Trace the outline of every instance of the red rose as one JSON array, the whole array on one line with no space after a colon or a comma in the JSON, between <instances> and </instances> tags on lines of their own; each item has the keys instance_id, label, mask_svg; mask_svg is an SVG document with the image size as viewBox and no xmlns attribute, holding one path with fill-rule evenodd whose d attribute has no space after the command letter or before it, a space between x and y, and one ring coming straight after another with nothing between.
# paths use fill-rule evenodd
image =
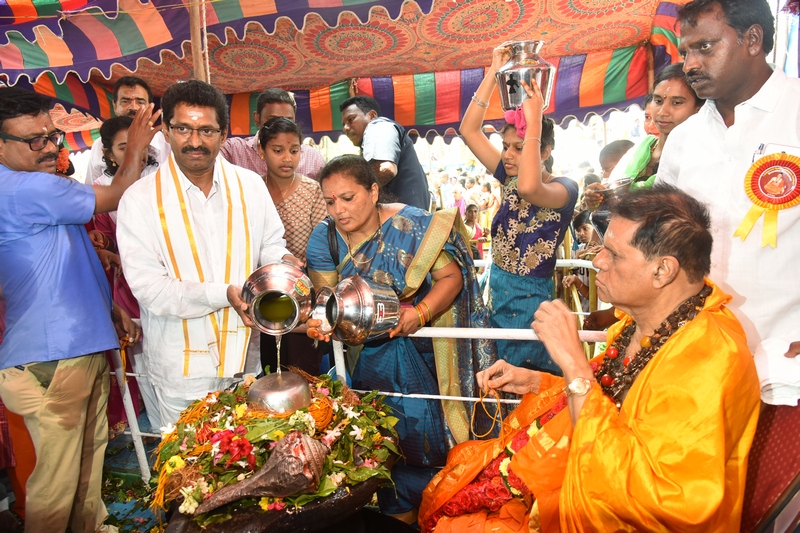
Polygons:
<instances>
[{"instance_id":1,"label":"red rose","mask_svg":"<svg viewBox=\"0 0 800 533\"><path fill-rule=\"evenodd\" d=\"M518 451L526 445L530 438L527 433L527 431L530 426L526 426L515 435L510 444L511 448L514 452Z\"/></svg>"}]
</instances>

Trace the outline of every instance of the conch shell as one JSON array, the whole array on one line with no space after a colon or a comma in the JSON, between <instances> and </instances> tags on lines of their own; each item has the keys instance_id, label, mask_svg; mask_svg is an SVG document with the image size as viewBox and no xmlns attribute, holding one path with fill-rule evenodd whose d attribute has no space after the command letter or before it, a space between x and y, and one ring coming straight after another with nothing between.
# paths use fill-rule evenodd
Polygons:
<instances>
[{"instance_id":1,"label":"conch shell","mask_svg":"<svg viewBox=\"0 0 800 533\"><path fill-rule=\"evenodd\" d=\"M197 507L195 514L201 514L246 497L282 497L304 492L315 492L318 487L325 459L329 451L327 446L303 433L295 431L286 435L278 442L268 460L253 476L237 483L227 486L214 493Z\"/></svg>"}]
</instances>

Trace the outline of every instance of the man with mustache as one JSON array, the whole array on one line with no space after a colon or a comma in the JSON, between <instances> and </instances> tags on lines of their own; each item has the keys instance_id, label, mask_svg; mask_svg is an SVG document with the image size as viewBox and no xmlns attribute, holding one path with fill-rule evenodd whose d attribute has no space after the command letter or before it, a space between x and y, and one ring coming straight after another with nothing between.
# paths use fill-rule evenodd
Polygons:
<instances>
[{"instance_id":1,"label":"man with mustache","mask_svg":"<svg viewBox=\"0 0 800 533\"><path fill-rule=\"evenodd\" d=\"M110 384L109 370L104 351L119 348L118 336L126 336L135 343L141 332L112 300L106 276L84 226L95 213L114 211L125 189L139 178L143 166L139 155L152 139L152 105L139 110L129 130L128 151L113 183L108 186L90 186L55 175L58 149L65 135L55 128L49 114L50 98L17 88L0 88L0 282L7 305L7 327L0 349L0 395L9 410L23 417L34 445L37 461L26 485L26 532L64 532L69 526L73 532L117 531L115 527L102 525L107 515L101 496L102 471L108 435L106 408Z\"/></svg>"},{"instance_id":2,"label":"man with mustache","mask_svg":"<svg viewBox=\"0 0 800 533\"><path fill-rule=\"evenodd\" d=\"M171 156L157 171L145 177L129 190L119 205L117 235L123 268L131 290L139 302L144 333L143 365L158 397L161 421L169 426L177 421L181 412L195 400L228 385L235 374L259 369L244 367L252 323L243 313L247 306L240 299L242 283L260 265L284 259L300 264L285 247L284 228L261 176L231 164L219 154L229 125L228 107L222 92L206 83L194 80L170 86L162 97L163 133L171 148Z\"/></svg>"},{"instance_id":3,"label":"man with mustache","mask_svg":"<svg viewBox=\"0 0 800 533\"><path fill-rule=\"evenodd\" d=\"M116 116L127 116L134 117L139 109L143 109L152 102L153 98L151 89L146 81L136 76L124 76L115 83L113 89L113 109ZM92 146L88 163L84 175L84 183L91 185L102 175L106 166L103 160L103 149L102 142L95 142ZM170 149L162 133L158 131L151 142L150 147L150 152L158 164L162 164L169 156Z\"/></svg>"},{"instance_id":4,"label":"man with mustache","mask_svg":"<svg viewBox=\"0 0 800 533\"><path fill-rule=\"evenodd\" d=\"M681 8L678 15L681 36L679 47L688 81L698 96L707 100L701 110L675 129L665 144L658 173L658 181L673 184L710 206L714 236L711 276L723 290L733 296L730 307L744 325L750 349L755 355L762 386L762 400L774 404L796 405L800 394L798 387L781 387L780 383L800 382L800 374L792 364L795 376L774 376L768 369L786 365L785 357L795 357L800 351L800 289L797 260L800 255L800 208L782 199L764 197L754 212L754 186L764 169L774 165L763 163L789 157L784 153L800 155L800 80L788 77L779 69L773 70L766 59L774 44L774 20L767 0L694 0ZM766 205L765 216L751 217Z\"/></svg>"},{"instance_id":5,"label":"man with mustache","mask_svg":"<svg viewBox=\"0 0 800 533\"><path fill-rule=\"evenodd\" d=\"M430 195L427 178L417 156L412 142L401 125L380 115L381 111L378 101L366 96L353 96L339 105L342 116L343 131L354 145L361 148L362 155L371 165L382 191L386 191L394 198L390 201L395 201L430 211Z\"/></svg>"}]
</instances>

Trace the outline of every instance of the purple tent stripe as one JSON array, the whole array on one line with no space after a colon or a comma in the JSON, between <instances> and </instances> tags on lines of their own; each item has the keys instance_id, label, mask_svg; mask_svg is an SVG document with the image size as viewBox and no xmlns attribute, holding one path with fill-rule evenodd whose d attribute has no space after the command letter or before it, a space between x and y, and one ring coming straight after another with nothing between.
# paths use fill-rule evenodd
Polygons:
<instances>
[{"instance_id":1,"label":"purple tent stripe","mask_svg":"<svg viewBox=\"0 0 800 533\"><path fill-rule=\"evenodd\" d=\"M394 89L393 82L391 77L374 77L372 79L374 99L380 104L381 110L381 115L394 121Z\"/></svg>"},{"instance_id":2,"label":"purple tent stripe","mask_svg":"<svg viewBox=\"0 0 800 533\"><path fill-rule=\"evenodd\" d=\"M671 64L672 60L671 56L666 52L666 47L660 45L653 47L654 67L654 71L657 75L662 69Z\"/></svg>"},{"instance_id":3,"label":"purple tent stripe","mask_svg":"<svg viewBox=\"0 0 800 533\"><path fill-rule=\"evenodd\" d=\"M310 93L306 90L301 90L297 91L293 91L297 106L296 115L296 121L305 136L309 136L312 130L312 118L310 108Z\"/></svg>"},{"instance_id":4,"label":"purple tent stripe","mask_svg":"<svg viewBox=\"0 0 800 533\"><path fill-rule=\"evenodd\" d=\"M580 82L586 55L564 56L560 61L558 68L558 72L556 86L553 91L556 97L556 103L555 114L564 116L569 113L565 110L577 110L580 106Z\"/></svg>"},{"instance_id":5,"label":"purple tent stripe","mask_svg":"<svg viewBox=\"0 0 800 533\"><path fill-rule=\"evenodd\" d=\"M463 117L474 93L480 84L484 76L484 68L479 68L475 69L461 70L460 114Z\"/></svg>"},{"instance_id":6,"label":"purple tent stripe","mask_svg":"<svg viewBox=\"0 0 800 533\"><path fill-rule=\"evenodd\" d=\"M88 64L90 67L97 63L97 55L94 43L80 30L75 26L71 24L63 24L64 41L70 45L70 49L75 51L79 50L80 54L74 53L74 66L76 70L83 71L80 67L81 64Z\"/></svg>"},{"instance_id":7,"label":"purple tent stripe","mask_svg":"<svg viewBox=\"0 0 800 533\"><path fill-rule=\"evenodd\" d=\"M656 12L657 15L662 15L672 17L677 17L677 13L680 6L677 4L670 2L660 2L657 7Z\"/></svg>"}]
</instances>

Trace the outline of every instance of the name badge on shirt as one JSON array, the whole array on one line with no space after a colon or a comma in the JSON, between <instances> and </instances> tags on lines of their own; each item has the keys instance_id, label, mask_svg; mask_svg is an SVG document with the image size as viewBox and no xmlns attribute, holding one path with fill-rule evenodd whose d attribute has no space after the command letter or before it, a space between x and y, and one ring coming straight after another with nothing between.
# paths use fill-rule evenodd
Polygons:
<instances>
[{"instance_id":1,"label":"name badge on shirt","mask_svg":"<svg viewBox=\"0 0 800 533\"><path fill-rule=\"evenodd\" d=\"M770 154L757 159L752 165L746 174L744 184L746 194L754 204L748 212L734 234L744 241L760 217L764 215L764 220L762 232L762 247L769 245L774 248L777 246L777 223L779 211L800 204L800 157L783 152Z\"/></svg>"}]
</instances>

